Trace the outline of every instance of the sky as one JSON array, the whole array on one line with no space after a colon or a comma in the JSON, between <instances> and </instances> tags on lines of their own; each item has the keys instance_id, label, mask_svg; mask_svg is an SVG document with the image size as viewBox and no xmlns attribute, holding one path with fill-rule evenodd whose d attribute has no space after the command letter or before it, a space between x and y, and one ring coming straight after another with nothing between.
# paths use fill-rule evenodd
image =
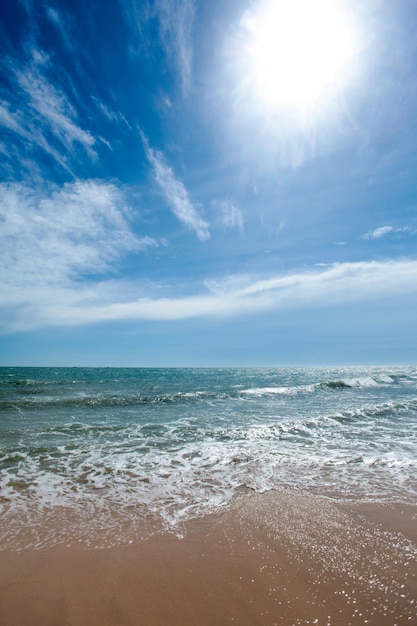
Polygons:
<instances>
[{"instance_id":1,"label":"sky","mask_svg":"<svg viewBox=\"0 0 417 626\"><path fill-rule=\"evenodd\" d=\"M256 366L367 364L416 364L417 358L417 6L414 0L209 0L2 0L0 16L0 365L79 366Z\"/></svg>"}]
</instances>

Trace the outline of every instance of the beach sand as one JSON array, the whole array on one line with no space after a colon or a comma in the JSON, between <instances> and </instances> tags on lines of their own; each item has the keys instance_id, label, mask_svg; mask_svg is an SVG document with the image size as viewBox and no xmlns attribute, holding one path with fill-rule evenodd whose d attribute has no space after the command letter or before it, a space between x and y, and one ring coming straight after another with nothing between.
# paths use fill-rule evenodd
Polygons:
<instances>
[{"instance_id":1,"label":"beach sand","mask_svg":"<svg viewBox=\"0 0 417 626\"><path fill-rule=\"evenodd\" d=\"M315 624L347 626L351 624L387 625L417 624L417 508L405 505L337 503L329 499L298 493L273 492L249 495L221 514L190 522L184 525L182 538L170 533L158 533L140 540L131 537L132 543L100 549L79 545L63 545L37 550L3 550L0 554L0 625L9 626L126 626L226 625L256 626Z\"/></svg>"}]
</instances>

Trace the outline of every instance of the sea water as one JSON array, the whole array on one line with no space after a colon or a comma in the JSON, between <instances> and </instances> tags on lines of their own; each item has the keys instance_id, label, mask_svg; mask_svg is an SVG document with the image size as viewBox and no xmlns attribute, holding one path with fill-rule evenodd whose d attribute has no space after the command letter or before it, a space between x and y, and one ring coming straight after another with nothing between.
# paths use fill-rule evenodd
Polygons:
<instances>
[{"instance_id":1,"label":"sea water","mask_svg":"<svg viewBox=\"0 0 417 626\"><path fill-rule=\"evenodd\" d=\"M140 527L151 518L174 530L185 520L217 511L251 491L264 492L271 489L313 493L337 499L387 499L415 503L417 494L417 367L354 367L350 368L166 368L157 369L85 368L0 368L0 547L39 546L79 537L88 542L99 532L121 541L128 528Z\"/></svg>"}]
</instances>

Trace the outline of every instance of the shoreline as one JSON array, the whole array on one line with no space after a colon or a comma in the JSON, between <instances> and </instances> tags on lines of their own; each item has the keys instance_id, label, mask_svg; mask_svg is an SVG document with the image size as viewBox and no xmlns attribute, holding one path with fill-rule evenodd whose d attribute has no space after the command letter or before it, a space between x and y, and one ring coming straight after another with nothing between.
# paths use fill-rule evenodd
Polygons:
<instances>
[{"instance_id":1,"label":"shoreline","mask_svg":"<svg viewBox=\"0 0 417 626\"><path fill-rule=\"evenodd\" d=\"M417 506L337 501L317 496L270 491L264 494L250 494L219 514L185 522L183 538L167 533L157 533L128 545L94 549L83 546L58 546L36 550L5 550L0 553L0 620L9 626L50 626L54 625L91 626L176 626L181 624L259 626L309 624L326 625L370 624L374 626L417 623Z\"/></svg>"}]
</instances>

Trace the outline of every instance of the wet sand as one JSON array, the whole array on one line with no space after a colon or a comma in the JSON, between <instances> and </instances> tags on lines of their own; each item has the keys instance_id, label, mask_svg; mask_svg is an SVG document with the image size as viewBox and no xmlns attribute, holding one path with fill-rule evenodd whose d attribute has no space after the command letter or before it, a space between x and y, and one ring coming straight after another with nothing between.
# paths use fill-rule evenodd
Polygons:
<instances>
[{"instance_id":1,"label":"wet sand","mask_svg":"<svg viewBox=\"0 0 417 626\"><path fill-rule=\"evenodd\" d=\"M222 625L257 626L315 624L320 625L417 625L417 506L339 503L328 499L301 494L271 493L249 495L223 514L188 523L182 538L166 533L135 541L131 544L95 549L84 546L57 546L35 550L5 550L0 553L0 624L10 626L130 626Z\"/></svg>"}]
</instances>

